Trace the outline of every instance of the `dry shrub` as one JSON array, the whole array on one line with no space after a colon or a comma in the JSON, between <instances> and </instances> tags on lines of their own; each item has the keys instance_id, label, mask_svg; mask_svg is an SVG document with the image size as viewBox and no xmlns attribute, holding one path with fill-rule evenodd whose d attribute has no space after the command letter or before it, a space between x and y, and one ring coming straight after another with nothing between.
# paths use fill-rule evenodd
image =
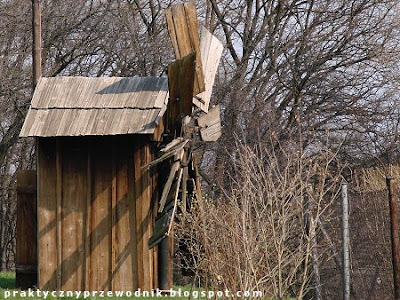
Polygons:
<instances>
[{"instance_id":1,"label":"dry shrub","mask_svg":"<svg viewBox=\"0 0 400 300\"><path fill-rule=\"evenodd\" d=\"M323 150L312 156L297 149L284 150L280 148L272 151L260 143L254 148L238 143L236 153L232 153L233 171L229 176L230 184L220 199L203 199L196 201L189 212L181 213L175 229L183 249L182 258L201 280L202 286L218 290L243 291L262 291L264 295L282 299L295 296L301 299L318 280L311 277L313 267L318 274L317 236L319 219L326 213L329 205L337 196L340 180L338 163L333 153Z\"/></svg>"},{"instance_id":2,"label":"dry shrub","mask_svg":"<svg viewBox=\"0 0 400 300\"><path fill-rule=\"evenodd\" d=\"M384 167L376 167L356 169L352 175L353 185L354 190L358 191L369 192L384 191L387 189L386 182L386 177L400 178L400 167L396 165L389 165Z\"/></svg>"}]
</instances>

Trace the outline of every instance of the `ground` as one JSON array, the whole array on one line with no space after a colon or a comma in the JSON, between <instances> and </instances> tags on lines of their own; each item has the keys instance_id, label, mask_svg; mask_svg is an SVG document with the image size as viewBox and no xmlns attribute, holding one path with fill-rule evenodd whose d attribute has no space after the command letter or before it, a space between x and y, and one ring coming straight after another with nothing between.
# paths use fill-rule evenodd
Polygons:
<instances>
[{"instance_id":1,"label":"ground","mask_svg":"<svg viewBox=\"0 0 400 300\"><path fill-rule=\"evenodd\" d=\"M19 291L14 288L15 282L15 273L11 272L2 272L0 275L0 299L6 299L6 292ZM35 297L33 298L19 296L15 297L11 297L7 299L25 300L29 299L34 300L39 299L43 299L45 298L37 298ZM148 297L147 298L137 297L119 297L115 299L125 300L126 299L153 299ZM85 299L90 300L107 299L114 299L116 298L100 297L90 297ZM76 299L75 297L71 298L72 297L61 297L55 298L50 296L45 299L52 299L52 300L59 299ZM190 285L185 287L181 287L182 291L190 291ZM181 300L187 299L187 297L174 297L173 299ZM85 298L81 297L77 299L83 299Z\"/></svg>"}]
</instances>

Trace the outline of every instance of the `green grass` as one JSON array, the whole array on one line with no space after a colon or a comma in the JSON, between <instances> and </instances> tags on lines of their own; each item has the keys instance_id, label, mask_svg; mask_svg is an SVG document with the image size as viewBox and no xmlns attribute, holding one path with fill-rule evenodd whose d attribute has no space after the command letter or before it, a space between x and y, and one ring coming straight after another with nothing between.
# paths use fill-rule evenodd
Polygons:
<instances>
[{"instance_id":1,"label":"green grass","mask_svg":"<svg viewBox=\"0 0 400 300\"><path fill-rule=\"evenodd\" d=\"M11 272L1 272L0 275L0 290L2 291L6 289L14 289L15 283L15 273Z\"/></svg>"},{"instance_id":2,"label":"green grass","mask_svg":"<svg viewBox=\"0 0 400 300\"><path fill-rule=\"evenodd\" d=\"M25 300L29 299L33 300L40 299L44 299L44 297L23 297L19 294L24 291L15 289L15 273L9 272L0 272L0 299L4 299L7 292L13 293L14 291L19 293L16 297L10 297L7 299L20 300ZM106 296L106 293L104 297L89 297L85 299L89 300L95 300L118 299L124 300L131 299L136 299L140 300L149 299L162 299L158 297L150 298L152 297L125 297L111 298ZM174 287L174 291L180 289L182 293L186 292L190 292L191 288L190 285L180 287ZM59 300L76 299L76 297L53 297L52 298L50 294L46 299L55 300ZM168 299L184 300L189 298L185 297L164 297ZM199 293L201 289L195 288L191 291L195 291ZM83 299L83 297L79 297L78 299ZM201 299L209 299L207 298L198 298ZM191 299L195 299L192 295ZM216 299L213 296L212 299Z\"/></svg>"},{"instance_id":3,"label":"green grass","mask_svg":"<svg viewBox=\"0 0 400 300\"><path fill-rule=\"evenodd\" d=\"M15 289L15 273L11 272L0 272L0 299L4 299L7 292L11 293L11 295L8 299L18 300L37 299L44 299L44 297L33 297L35 298L21 296L21 290ZM153 298L149 297L125 297L111 298L106 296L106 293L104 297L89 297L85 299L89 300L94 300L117 299L125 300L130 299L136 299L140 300L149 299L161 299L157 297ZM77 299L76 297L53 297L50 295L45 299L58 300ZM180 287L182 291L190 291L190 285L185 287ZM187 299L186 297L174 297L173 299L182 300ZM18 292L18 295L15 297L12 296L14 292ZM84 299L83 297L81 295L78 299ZM174 287L177 289L179 287Z\"/></svg>"}]
</instances>

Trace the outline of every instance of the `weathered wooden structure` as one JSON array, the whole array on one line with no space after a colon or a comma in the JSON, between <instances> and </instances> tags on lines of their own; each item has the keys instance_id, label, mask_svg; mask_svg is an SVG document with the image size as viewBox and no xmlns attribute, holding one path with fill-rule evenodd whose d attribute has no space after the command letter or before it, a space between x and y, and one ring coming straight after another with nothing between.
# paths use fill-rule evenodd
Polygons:
<instances>
[{"instance_id":1,"label":"weathered wooden structure","mask_svg":"<svg viewBox=\"0 0 400 300\"><path fill-rule=\"evenodd\" d=\"M157 247L149 250L148 241L152 234L157 206L158 188L156 168L142 170L141 166L150 163L154 158L157 142L163 129L162 116L165 112L168 99L168 87L166 78L106 78L57 77L40 79L20 136L37 138L38 222L38 276L40 288L50 290L134 290L138 288L149 290L158 286L157 277Z\"/></svg>"},{"instance_id":2,"label":"weathered wooden structure","mask_svg":"<svg viewBox=\"0 0 400 300\"><path fill-rule=\"evenodd\" d=\"M204 29L200 40L194 2L173 4L166 12L167 26L177 60L168 66L168 77L95 78L79 77L65 77L41 78L36 87L30 108L21 131L20 137L35 137L37 141L37 202L38 284L40 289L85 290L150 290L157 287L164 289L172 286L172 252L173 248L172 225L179 197L186 204L188 181L193 180L191 190L192 194L200 195L199 181L190 150L192 137L199 131L202 141L215 141L222 134L218 107L212 108L208 115L202 116L196 124L190 117L195 106L204 112L208 113L213 83L223 46L211 33ZM162 157L156 158L160 144L164 145ZM22 240L20 250L27 251Z\"/></svg>"}]
</instances>

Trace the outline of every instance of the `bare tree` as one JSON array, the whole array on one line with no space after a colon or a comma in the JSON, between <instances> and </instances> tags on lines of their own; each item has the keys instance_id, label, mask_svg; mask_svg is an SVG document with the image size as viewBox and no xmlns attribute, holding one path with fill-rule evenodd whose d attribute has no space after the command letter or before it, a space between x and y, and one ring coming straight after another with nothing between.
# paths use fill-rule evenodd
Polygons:
<instances>
[{"instance_id":1,"label":"bare tree","mask_svg":"<svg viewBox=\"0 0 400 300\"><path fill-rule=\"evenodd\" d=\"M399 6L397 1L378 0L374 1L357 0L347 1L261 1L210 1L213 17L211 28L226 44L226 53L223 58L213 100L223 105L224 132L222 142L208 149L207 155L215 157L214 171L208 169L208 181L224 185L221 178L230 165L230 158L224 154L226 149L234 149L235 144L232 136L239 135L243 141L250 144L259 137L268 140L270 136L277 136L280 141L300 139L305 148L316 142L326 144L328 134L330 146L339 150L344 159L352 159L359 163L365 162L366 153L377 155L386 151L394 152L397 136L391 133L398 128L398 113L397 80L393 74L398 74L398 16Z\"/></svg>"}]
</instances>

